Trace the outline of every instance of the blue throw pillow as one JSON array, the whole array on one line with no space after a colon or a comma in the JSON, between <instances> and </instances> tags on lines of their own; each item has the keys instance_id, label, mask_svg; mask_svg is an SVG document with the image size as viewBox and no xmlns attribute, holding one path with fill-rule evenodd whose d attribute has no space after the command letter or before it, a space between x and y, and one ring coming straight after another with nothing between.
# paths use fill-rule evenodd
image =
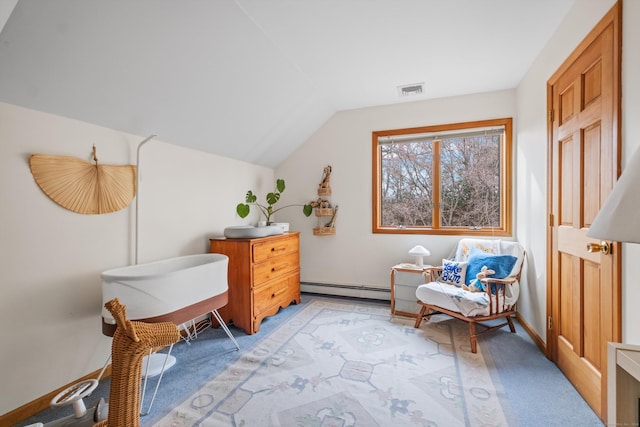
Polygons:
<instances>
[{"instance_id":1,"label":"blue throw pillow","mask_svg":"<svg viewBox=\"0 0 640 427\"><path fill-rule=\"evenodd\" d=\"M483 266L495 271L495 273L489 277L498 278L504 278L508 277L517 261L517 257L510 255L497 255L488 253L476 248L471 248L468 260L466 280L467 286L472 281L481 270Z\"/></svg>"}]
</instances>

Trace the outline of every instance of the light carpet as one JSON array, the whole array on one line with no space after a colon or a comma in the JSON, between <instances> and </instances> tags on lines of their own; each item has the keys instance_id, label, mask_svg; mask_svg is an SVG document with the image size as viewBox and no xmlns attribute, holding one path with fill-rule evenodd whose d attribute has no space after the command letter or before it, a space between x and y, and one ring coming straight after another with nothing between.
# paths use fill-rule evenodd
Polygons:
<instances>
[{"instance_id":1,"label":"light carpet","mask_svg":"<svg viewBox=\"0 0 640 427\"><path fill-rule=\"evenodd\" d=\"M323 427L356 426L515 426L518 422L513 417L501 385L486 367L493 363L480 345L476 354L469 352L468 325L448 318L423 323L419 329L414 328L412 319L390 316L388 307L355 302L336 302L329 300L312 300L301 310L264 338L226 369L174 408L154 425L159 426L314 426Z\"/></svg>"}]
</instances>

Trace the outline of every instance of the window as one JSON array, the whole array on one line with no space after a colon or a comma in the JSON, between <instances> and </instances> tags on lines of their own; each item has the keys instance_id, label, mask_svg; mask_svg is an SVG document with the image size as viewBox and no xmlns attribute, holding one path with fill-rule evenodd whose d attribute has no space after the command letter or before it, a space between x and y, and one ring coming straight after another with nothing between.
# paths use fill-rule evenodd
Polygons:
<instances>
[{"instance_id":1,"label":"window","mask_svg":"<svg viewBox=\"0 0 640 427\"><path fill-rule=\"evenodd\" d=\"M377 131L372 132L373 158L373 233L477 235L511 236L512 118L499 119L404 129Z\"/></svg>"}]
</instances>

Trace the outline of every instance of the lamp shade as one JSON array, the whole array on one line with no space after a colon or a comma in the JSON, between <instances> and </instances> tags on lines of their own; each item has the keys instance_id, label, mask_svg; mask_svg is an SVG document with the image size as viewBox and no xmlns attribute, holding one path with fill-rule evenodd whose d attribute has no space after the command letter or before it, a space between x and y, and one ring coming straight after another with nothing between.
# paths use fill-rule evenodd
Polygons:
<instances>
[{"instance_id":1,"label":"lamp shade","mask_svg":"<svg viewBox=\"0 0 640 427\"><path fill-rule=\"evenodd\" d=\"M634 154L615 185L611 193L596 216L587 233L587 237L623 242L640 243L640 148Z\"/></svg>"},{"instance_id":2,"label":"lamp shade","mask_svg":"<svg viewBox=\"0 0 640 427\"><path fill-rule=\"evenodd\" d=\"M430 255L430 253L427 249L420 245L417 245L412 248L409 252L409 254L413 255L428 256Z\"/></svg>"},{"instance_id":3,"label":"lamp shade","mask_svg":"<svg viewBox=\"0 0 640 427\"><path fill-rule=\"evenodd\" d=\"M415 264L420 267L424 266L423 265L423 257L428 255L429 257L430 253L427 249L420 245L417 245L412 248L408 253L415 256L416 263Z\"/></svg>"}]
</instances>

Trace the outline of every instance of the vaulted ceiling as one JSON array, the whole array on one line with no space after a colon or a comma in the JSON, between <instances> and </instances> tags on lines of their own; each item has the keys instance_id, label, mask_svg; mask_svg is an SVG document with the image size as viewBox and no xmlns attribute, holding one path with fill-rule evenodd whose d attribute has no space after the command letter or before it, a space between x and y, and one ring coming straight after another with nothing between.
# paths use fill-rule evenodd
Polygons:
<instances>
[{"instance_id":1,"label":"vaulted ceiling","mask_svg":"<svg viewBox=\"0 0 640 427\"><path fill-rule=\"evenodd\" d=\"M575 0L110 0L6 0L0 10L0 25L7 20L0 34L0 101L68 117L142 136L157 134L163 141L271 167L277 166L337 111L356 108L515 88L555 30ZM399 97L398 86L425 83L421 94Z\"/></svg>"}]
</instances>

